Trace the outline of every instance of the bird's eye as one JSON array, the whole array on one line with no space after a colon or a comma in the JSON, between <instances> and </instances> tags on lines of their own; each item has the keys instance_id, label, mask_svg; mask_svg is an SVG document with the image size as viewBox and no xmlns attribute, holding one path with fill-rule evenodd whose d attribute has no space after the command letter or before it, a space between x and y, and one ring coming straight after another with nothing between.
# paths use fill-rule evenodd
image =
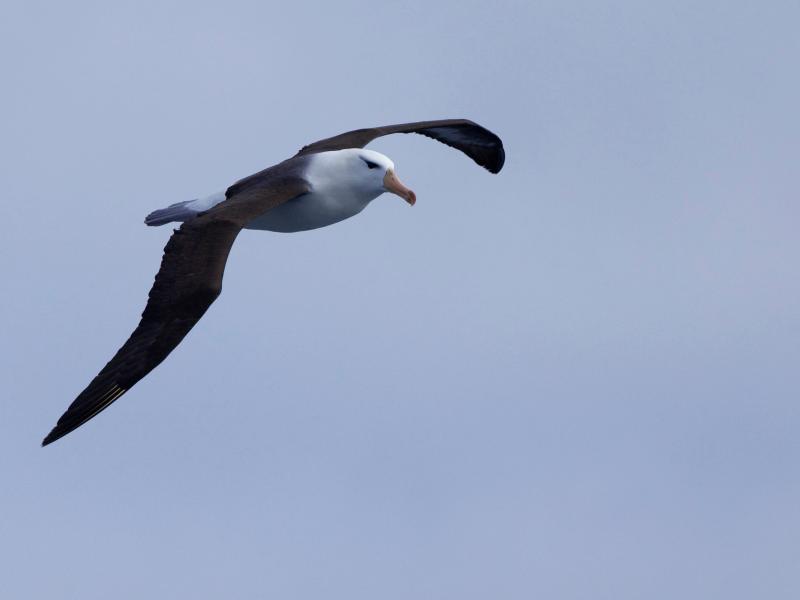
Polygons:
<instances>
[{"instance_id":1,"label":"bird's eye","mask_svg":"<svg viewBox=\"0 0 800 600\"><path fill-rule=\"evenodd\" d=\"M370 170L371 169L379 168L379 166L378 164L362 158L363 162L364 161Z\"/></svg>"}]
</instances>

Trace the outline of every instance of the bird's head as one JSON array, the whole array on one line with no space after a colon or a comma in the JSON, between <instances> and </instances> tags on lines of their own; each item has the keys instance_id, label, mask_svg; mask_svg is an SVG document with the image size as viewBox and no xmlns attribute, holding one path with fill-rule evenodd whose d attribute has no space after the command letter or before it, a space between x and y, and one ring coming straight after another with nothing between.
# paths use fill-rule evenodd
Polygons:
<instances>
[{"instance_id":1,"label":"bird's head","mask_svg":"<svg viewBox=\"0 0 800 600\"><path fill-rule=\"evenodd\" d=\"M416 195L400 181L395 172L395 166L392 160L380 153L372 150L356 149L351 158L350 170L354 177L380 193L389 192L398 195L412 205L416 202Z\"/></svg>"},{"instance_id":2,"label":"bird's head","mask_svg":"<svg viewBox=\"0 0 800 600\"><path fill-rule=\"evenodd\" d=\"M359 198L373 199L385 192L393 193L403 198L412 206L416 200L416 194L404 185L396 175L394 162L386 156L376 151L363 149L347 149L343 150L324 152L314 155L314 159L306 174L313 186L318 190L332 192L337 189L348 192Z\"/></svg>"}]
</instances>

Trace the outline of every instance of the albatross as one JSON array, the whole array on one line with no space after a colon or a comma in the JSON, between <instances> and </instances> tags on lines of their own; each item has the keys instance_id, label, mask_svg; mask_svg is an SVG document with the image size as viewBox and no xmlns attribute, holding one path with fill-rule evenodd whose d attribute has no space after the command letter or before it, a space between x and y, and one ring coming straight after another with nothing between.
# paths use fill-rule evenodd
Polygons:
<instances>
[{"instance_id":1,"label":"albatross","mask_svg":"<svg viewBox=\"0 0 800 600\"><path fill-rule=\"evenodd\" d=\"M138 326L114 356L71 404L42 442L43 447L68 434L94 417L127 392L166 358L200 319L221 292L224 268L232 245L242 229L295 232L325 227L358 214L374 199L386 192L399 196L412 206L416 201L416 194L401 182L396 173L394 163L386 155L363 148L377 138L396 133L414 133L423 135L455 148L492 173L499 173L504 163L505 155L500 137L466 118L409 123L354 130L307 145L291 158L238 181L222 192L202 198L177 203L151 213L144 219L147 225L156 226L174 222L183 223L170 237Z\"/></svg>"}]
</instances>

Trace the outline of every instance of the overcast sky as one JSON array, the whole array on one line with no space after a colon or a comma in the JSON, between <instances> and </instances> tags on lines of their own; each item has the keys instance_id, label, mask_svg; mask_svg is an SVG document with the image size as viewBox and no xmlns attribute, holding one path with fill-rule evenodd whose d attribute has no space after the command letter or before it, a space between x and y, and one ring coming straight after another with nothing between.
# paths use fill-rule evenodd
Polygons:
<instances>
[{"instance_id":1,"label":"overcast sky","mask_svg":"<svg viewBox=\"0 0 800 600\"><path fill-rule=\"evenodd\" d=\"M798 201L800 10L796 2L324 2L5 2L0 9L0 137L2 309L0 319L0 558L3 597L71 599L212 598L347 599L776 599L800 597L800 205ZM393 136L370 146L392 157L402 180L419 194L415 208L388 194L352 220L305 234L242 233L231 253L221 297L169 359L102 415L45 450L39 441L135 327L171 228L146 228L141 221L152 209L217 191L321 138L367 125L468 116L501 135L507 167L495 177L447 147L420 136Z\"/></svg>"}]
</instances>

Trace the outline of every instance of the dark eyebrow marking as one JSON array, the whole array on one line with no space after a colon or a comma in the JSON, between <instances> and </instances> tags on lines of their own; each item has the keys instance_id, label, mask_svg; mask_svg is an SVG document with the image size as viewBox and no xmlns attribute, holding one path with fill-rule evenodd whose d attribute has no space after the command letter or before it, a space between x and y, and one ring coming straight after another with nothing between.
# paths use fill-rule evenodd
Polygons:
<instances>
[{"instance_id":1,"label":"dark eyebrow marking","mask_svg":"<svg viewBox=\"0 0 800 600\"><path fill-rule=\"evenodd\" d=\"M362 157L360 157L366 164L367 165L369 169L379 168L379 165Z\"/></svg>"}]
</instances>

